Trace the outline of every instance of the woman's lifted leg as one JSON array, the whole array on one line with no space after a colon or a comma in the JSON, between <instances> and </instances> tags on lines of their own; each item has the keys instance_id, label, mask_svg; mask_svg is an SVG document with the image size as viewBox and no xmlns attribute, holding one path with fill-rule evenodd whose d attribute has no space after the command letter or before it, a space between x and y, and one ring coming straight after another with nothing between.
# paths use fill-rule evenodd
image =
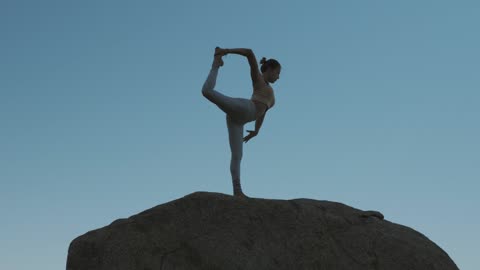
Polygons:
<instances>
[{"instance_id":1,"label":"woman's lifted leg","mask_svg":"<svg viewBox=\"0 0 480 270\"><path fill-rule=\"evenodd\" d=\"M241 109L242 104L238 99L227 96L214 89L220 65L223 66L223 60L221 59L222 55L217 53L214 57L214 60L212 64L212 67L206 80L202 88L202 94L210 101L218 106L224 112L229 115L233 115L239 112ZM217 51L217 46L216 51Z\"/></svg>"}]
</instances>

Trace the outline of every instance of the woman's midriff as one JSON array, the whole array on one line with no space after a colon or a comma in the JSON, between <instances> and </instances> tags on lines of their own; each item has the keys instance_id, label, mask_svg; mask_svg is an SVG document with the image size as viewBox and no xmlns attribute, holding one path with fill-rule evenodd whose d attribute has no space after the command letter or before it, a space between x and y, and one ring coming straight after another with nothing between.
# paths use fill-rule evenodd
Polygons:
<instances>
[{"instance_id":1,"label":"woman's midriff","mask_svg":"<svg viewBox=\"0 0 480 270\"><path fill-rule=\"evenodd\" d=\"M256 110L256 118L260 117L262 115L266 112L267 107L268 106L258 101L253 100L251 101L255 104Z\"/></svg>"}]
</instances>

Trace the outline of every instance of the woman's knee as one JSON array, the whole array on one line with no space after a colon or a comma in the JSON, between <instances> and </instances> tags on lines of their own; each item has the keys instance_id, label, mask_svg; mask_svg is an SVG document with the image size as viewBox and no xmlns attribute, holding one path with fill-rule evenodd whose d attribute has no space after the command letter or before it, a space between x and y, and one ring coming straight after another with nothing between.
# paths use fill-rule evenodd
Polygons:
<instances>
[{"instance_id":1,"label":"woman's knee","mask_svg":"<svg viewBox=\"0 0 480 270\"><path fill-rule=\"evenodd\" d=\"M211 91L209 90L213 90L209 88L211 87L207 87L205 84L202 88L202 92L203 96L205 96L206 97L211 95Z\"/></svg>"},{"instance_id":2,"label":"woman's knee","mask_svg":"<svg viewBox=\"0 0 480 270\"><path fill-rule=\"evenodd\" d=\"M203 88L202 91L202 95L206 98L213 103L217 104L215 99L213 90L209 90L208 88Z\"/></svg>"},{"instance_id":3,"label":"woman's knee","mask_svg":"<svg viewBox=\"0 0 480 270\"><path fill-rule=\"evenodd\" d=\"M207 97L207 99L211 96L209 92L202 89L202 94L206 99Z\"/></svg>"},{"instance_id":4,"label":"woman's knee","mask_svg":"<svg viewBox=\"0 0 480 270\"><path fill-rule=\"evenodd\" d=\"M232 153L232 154L231 158L233 162L240 163L242 159L243 154L241 153Z\"/></svg>"}]
</instances>

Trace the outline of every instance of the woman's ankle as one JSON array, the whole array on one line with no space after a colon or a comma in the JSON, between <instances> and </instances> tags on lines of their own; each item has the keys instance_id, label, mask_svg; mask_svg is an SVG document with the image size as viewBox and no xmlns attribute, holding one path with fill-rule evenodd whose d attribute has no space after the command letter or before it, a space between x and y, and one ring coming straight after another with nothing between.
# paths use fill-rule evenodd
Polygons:
<instances>
[{"instance_id":1,"label":"woman's ankle","mask_svg":"<svg viewBox=\"0 0 480 270\"><path fill-rule=\"evenodd\" d=\"M214 60L212 64L212 68L216 68L217 69L224 65L222 58L221 60L221 56L216 56L215 55Z\"/></svg>"}]
</instances>

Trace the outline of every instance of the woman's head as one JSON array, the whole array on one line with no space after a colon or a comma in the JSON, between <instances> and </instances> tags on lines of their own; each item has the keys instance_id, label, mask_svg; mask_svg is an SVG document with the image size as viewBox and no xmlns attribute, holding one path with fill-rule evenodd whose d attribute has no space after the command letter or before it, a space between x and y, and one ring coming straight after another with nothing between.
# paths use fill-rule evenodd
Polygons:
<instances>
[{"instance_id":1,"label":"woman's head","mask_svg":"<svg viewBox=\"0 0 480 270\"><path fill-rule=\"evenodd\" d=\"M273 83L277 80L279 79L279 77L281 70L281 66L279 62L275 59L271 59L267 60L264 56L260 61L261 67L261 71L264 77L268 82Z\"/></svg>"}]
</instances>

